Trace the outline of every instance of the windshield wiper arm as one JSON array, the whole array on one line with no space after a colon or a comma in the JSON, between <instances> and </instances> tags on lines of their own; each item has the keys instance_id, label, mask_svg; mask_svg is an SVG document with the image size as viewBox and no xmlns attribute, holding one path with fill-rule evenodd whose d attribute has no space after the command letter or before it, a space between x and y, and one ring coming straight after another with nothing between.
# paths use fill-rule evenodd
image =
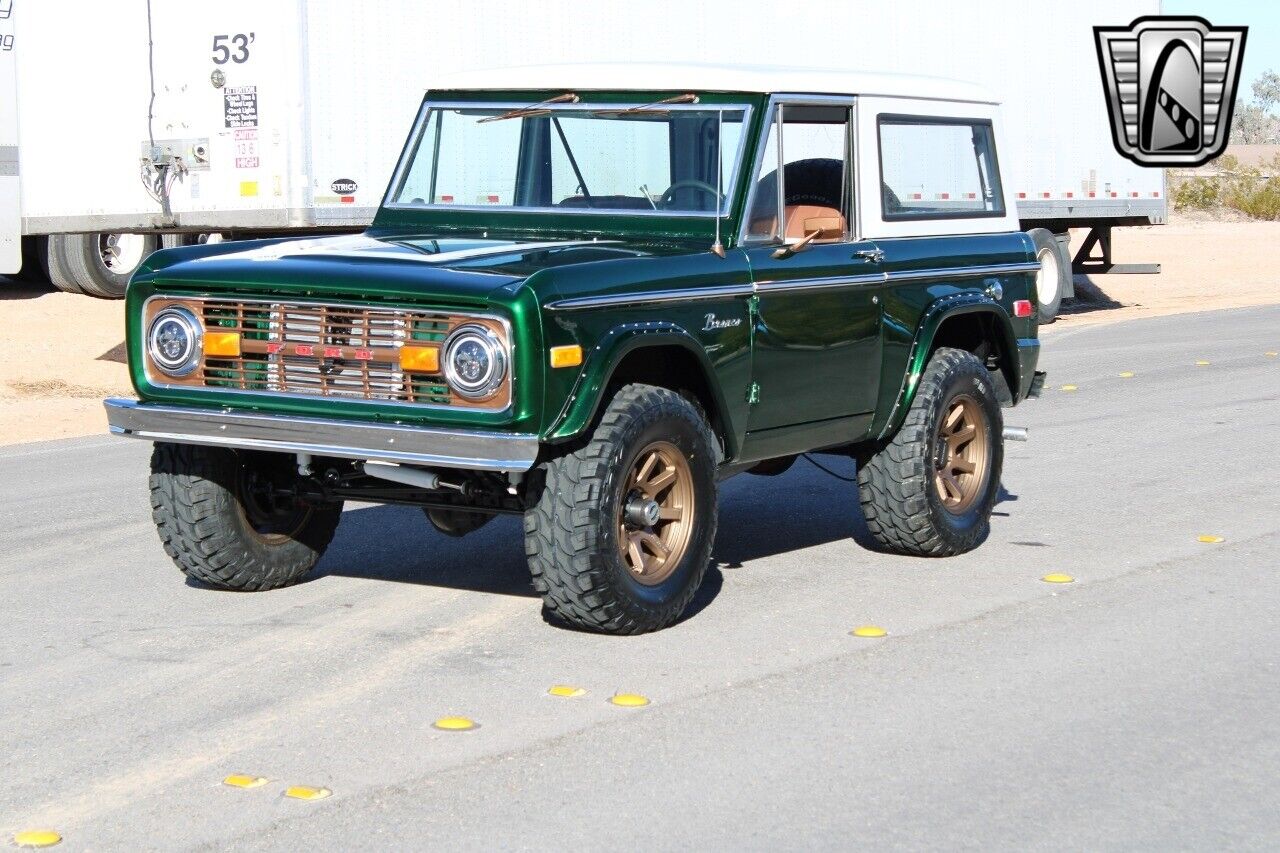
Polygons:
<instances>
[{"instance_id":1,"label":"windshield wiper arm","mask_svg":"<svg viewBox=\"0 0 1280 853\"><path fill-rule=\"evenodd\" d=\"M687 93L653 103L621 109L593 111L595 116L620 116L643 113L665 113L669 110L658 109L663 105L678 104L695 104L699 102L698 96L692 93Z\"/></svg>"},{"instance_id":2,"label":"windshield wiper arm","mask_svg":"<svg viewBox=\"0 0 1280 853\"><path fill-rule=\"evenodd\" d=\"M577 179L584 198L587 203L588 207L592 207L591 202L592 197L586 185L585 180L569 144L558 117L552 117L551 121L556 130L568 159Z\"/></svg>"},{"instance_id":3,"label":"windshield wiper arm","mask_svg":"<svg viewBox=\"0 0 1280 853\"><path fill-rule=\"evenodd\" d=\"M547 105L565 103L578 103L579 97L573 93L566 93L561 95L520 108L514 109L502 114L479 119L477 123L484 123L508 119L540 116L549 114L551 110L541 108Z\"/></svg>"}]
</instances>

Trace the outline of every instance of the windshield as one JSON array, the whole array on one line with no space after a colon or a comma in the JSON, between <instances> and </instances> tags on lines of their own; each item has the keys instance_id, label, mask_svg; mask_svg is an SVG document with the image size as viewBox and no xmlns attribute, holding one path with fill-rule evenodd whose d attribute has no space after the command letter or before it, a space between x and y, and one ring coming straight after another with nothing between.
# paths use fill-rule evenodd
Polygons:
<instances>
[{"instance_id":1,"label":"windshield","mask_svg":"<svg viewBox=\"0 0 1280 853\"><path fill-rule=\"evenodd\" d=\"M590 212L600 210L703 215L725 212L740 153L747 108L740 106L710 107L681 104L628 107L615 105L565 105L548 103L492 105L430 104L398 172L387 203L403 207L498 207Z\"/></svg>"}]
</instances>

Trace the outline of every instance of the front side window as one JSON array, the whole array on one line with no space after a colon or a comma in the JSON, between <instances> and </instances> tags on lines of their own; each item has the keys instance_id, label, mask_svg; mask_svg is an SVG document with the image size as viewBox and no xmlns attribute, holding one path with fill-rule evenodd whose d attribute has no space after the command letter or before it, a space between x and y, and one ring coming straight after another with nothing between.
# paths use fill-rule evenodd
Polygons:
<instances>
[{"instance_id":1,"label":"front side window","mask_svg":"<svg viewBox=\"0 0 1280 853\"><path fill-rule=\"evenodd\" d=\"M882 212L885 220L934 219L1004 215L1003 196L999 181L992 126L989 121L883 116L879 122Z\"/></svg>"},{"instance_id":2,"label":"front side window","mask_svg":"<svg viewBox=\"0 0 1280 853\"><path fill-rule=\"evenodd\" d=\"M777 107L770 125L752 195L746 229L746 239L796 241L817 233L810 242L830 242L847 239L851 202L851 151L849 142L850 108L846 106L820 106L783 103Z\"/></svg>"},{"instance_id":3,"label":"front side window","mask_svg":"<svg viewBox=\"0 0 1280 853\"><path fill-rule=\"evenodd\" d=\"M408 207L485 206L512 208L654 212L710 216L727 209L747 110L741 106L682 108L658 105L635 108L581 105L523 110L509 106L429 105L420 130L408 149L398 180L388 198L389 204Z\"/></svg>"}]
</instances>

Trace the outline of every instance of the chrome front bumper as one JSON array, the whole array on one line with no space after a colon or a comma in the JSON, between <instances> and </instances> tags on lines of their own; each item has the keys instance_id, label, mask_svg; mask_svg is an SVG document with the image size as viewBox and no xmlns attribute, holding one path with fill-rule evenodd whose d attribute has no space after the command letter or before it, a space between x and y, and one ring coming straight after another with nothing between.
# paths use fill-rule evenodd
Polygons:
<instances>
[{"instance_id":1,"label":"chrome front bumper","mask_svg":"<svg viewBox=\"0 0 1280 853\"><path fill-rule=\"evenodd\" d=\"M111 434L157 441L216 446L475 470L514 472L530 470L538 456L539 442L537 435L518 433L492 433L261 413L227 408L200 408L147 403L121 398L108 398L104 402Z\"/></svg>"}]
</instances>

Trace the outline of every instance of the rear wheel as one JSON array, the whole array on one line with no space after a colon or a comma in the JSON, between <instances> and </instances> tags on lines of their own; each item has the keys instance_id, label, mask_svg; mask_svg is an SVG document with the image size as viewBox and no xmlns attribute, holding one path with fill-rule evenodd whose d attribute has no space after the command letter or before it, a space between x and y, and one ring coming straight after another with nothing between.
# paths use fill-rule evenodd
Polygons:
<instances>
[{"instance_id":1,"label":"rear wheel","mask_svg":"<svg viewBox=\"0 0 1280 853\"><path fill-rule=\"evenodd\" d=\"M575 627L615 634L634 634L663 628L678 619L700 586L708 565L717 523L714 436L697 406L674 391L635 383L619 389L585 446L544 463L535 505L525 515L526 551L533 580L551 614Z\"/></svg>"},{"instance_id":2,"label":"rear wheel","mask_svg":"<svg viewBox=\"0 0 1280 853\"><path fill-rule=\"evenodd\" d=\"M185 575L219 589L250 591L272 589L296 583L315 565L333 537L341 515L342 503L311 504L288 495L286 488L295 477L292 456L156 442L153 452L149 482L154 521L166 552Z\"/></svg>"},{"instance_id":3,"label":"rear wheel","mask_svg":"<svg viewBox=\"0 0 1280 853\"><path fill-rule=\"evenodd\" d=\"M949 556L969 551L983 541L989 532L989 519L999 491L1003 457L1003 421L994 383L985 365L970 352L942 347L933 354L904 423L892 440L858 469L860 499L869 532L887 551L924 556Z\"/></svg>"}]
</instances>

